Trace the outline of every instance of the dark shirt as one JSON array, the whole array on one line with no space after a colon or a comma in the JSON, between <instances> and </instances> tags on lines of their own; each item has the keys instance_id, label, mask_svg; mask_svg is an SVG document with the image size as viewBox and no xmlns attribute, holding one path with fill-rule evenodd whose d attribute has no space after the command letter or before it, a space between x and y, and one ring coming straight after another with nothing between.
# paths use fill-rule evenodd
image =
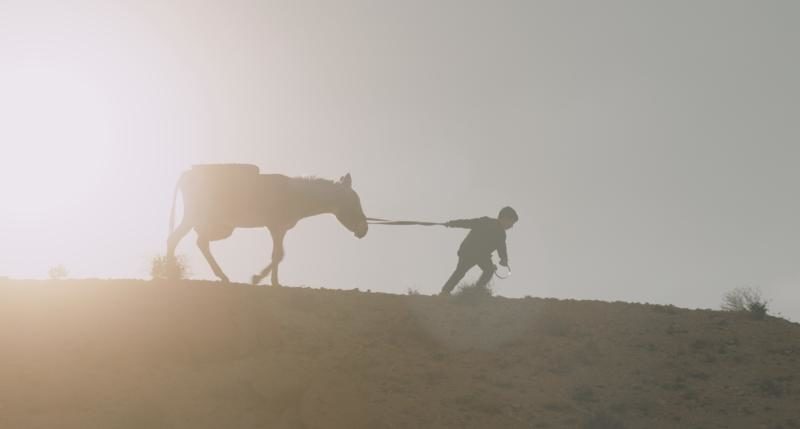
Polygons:
<instances>
[{"instance_id":1,"label":"dark shirt","mask_svg":"<svg viewBox=\"0 0 800 429\"><path fill-rule=\"evenodd\" d=\"M507 262L506 231L500 224L497 219L488 217L480 217L482 218L454 220L446 223L448 227L466 228L471 230L459 248L458 255L462 257L481 258L490 256L492 252L497 251L501 261Z\"/></svg>"}]
</instances>

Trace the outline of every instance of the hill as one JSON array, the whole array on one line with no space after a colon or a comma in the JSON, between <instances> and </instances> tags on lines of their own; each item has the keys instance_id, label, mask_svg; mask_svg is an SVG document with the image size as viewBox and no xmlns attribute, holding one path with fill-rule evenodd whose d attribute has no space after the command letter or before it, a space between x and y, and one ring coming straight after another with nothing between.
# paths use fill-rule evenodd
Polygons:
<instances>
[{"instance_id":1,"label":"hill","mask_svg":"<svg viewBox=\"0 0 800 429\"><path fill-rule=\"evenodd\" d=\"M0 281L0 428L651 428L800 428L800 326L775 317L758 321L741 314L641 304L535 299L486 298L479 300L317 289L256 287L197 281L165 282L114 280L58 281Z\"/></svg>"}]
</instances>

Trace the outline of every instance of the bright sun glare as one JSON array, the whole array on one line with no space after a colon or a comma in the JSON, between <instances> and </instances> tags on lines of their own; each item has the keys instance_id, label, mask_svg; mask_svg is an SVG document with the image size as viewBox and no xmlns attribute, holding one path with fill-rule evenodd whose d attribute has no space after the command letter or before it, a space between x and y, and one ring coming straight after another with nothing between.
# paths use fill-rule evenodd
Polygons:
<instances>
[{"instance_id":1,"label":"bright sun glare","mask_svg":"<svg viewBox=\"0 0 800 429\"><path fill-rule=\"evenodd\" d=\"M113 139L110 131L107 102L87 77L70 74L59 68L39 66L4 71L6 87L2 89L3 99L0 103L0 115L4 120L0 132L0 140L4 147L0 172L7 215L18 221L24 219L44 222L79 206L85 207L89 196L97 192L107 172Z\"/></svg>"}]
</instances>

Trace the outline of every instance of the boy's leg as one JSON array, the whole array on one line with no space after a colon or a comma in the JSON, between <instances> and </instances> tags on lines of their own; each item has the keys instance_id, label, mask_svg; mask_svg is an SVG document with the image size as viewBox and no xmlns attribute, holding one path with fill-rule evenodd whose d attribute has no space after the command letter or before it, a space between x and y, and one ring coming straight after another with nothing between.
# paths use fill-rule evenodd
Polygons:
<instances>
[{"instance_id":1,"label":"boy's leg","mask_svg":"<svg viewBox=\"0 0 800 429\"><path fill-rule=\"evenodd\" d=\"M481 275L476 284L479 287L483 287L487 285L491 279L493 274L496 270L496 267L490 258L480 260L477 265L483 270Z\"/></svg>"},{"instance_id":2,"label":"boy's leg","mask_svg":"<svg viewBox=\"0 0 800 429\"><path fill-rule=\"evenodd\" d=\"M450 277L442 288L440 295L449 295L458 283L465 275L474 264L469 262L465 259L459 256L459 260L456 268Z\"/></svg>"}]
</instances>

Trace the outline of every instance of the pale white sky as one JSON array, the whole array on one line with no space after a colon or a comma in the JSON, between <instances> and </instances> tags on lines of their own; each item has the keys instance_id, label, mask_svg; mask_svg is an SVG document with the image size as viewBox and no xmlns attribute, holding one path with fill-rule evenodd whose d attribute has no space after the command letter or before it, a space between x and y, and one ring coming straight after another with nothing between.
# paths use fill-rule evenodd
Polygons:
<instances>
[{"instance_id":1,"label":"pale white sky","mask_svg":"<svg viewBox=\"0 0 800 429\"><path fill-rule=\"evenodd\" d=\"M301 2L231 1L210 5L192 1L0 1L0 276L45 277L49 267L63 263L74 277L147 277L149 258L163 251L173 186L182 170L199 162L250 162L269 172L336 178L349 171L369 216L433 220L492 215L507 203L518 209L522 220L508 235L513 277L494 285L500 295L636 301L717 308L724 292L739 286L759 286L775 311L800 321L800 202L796 197L800 158L800 3L791 1ZM360 241L329 216L306 220L289 234L281 275L285 284L405 293L407 287L434 294L450 273L463 232L432 227L375 227ZM211 245L222 266L234 281L245 281L267 263L271 245L264 230L240 230L231 239ZM197 278L213 278L191 235L180 244Z\"/></svg>"}]
</instances>

